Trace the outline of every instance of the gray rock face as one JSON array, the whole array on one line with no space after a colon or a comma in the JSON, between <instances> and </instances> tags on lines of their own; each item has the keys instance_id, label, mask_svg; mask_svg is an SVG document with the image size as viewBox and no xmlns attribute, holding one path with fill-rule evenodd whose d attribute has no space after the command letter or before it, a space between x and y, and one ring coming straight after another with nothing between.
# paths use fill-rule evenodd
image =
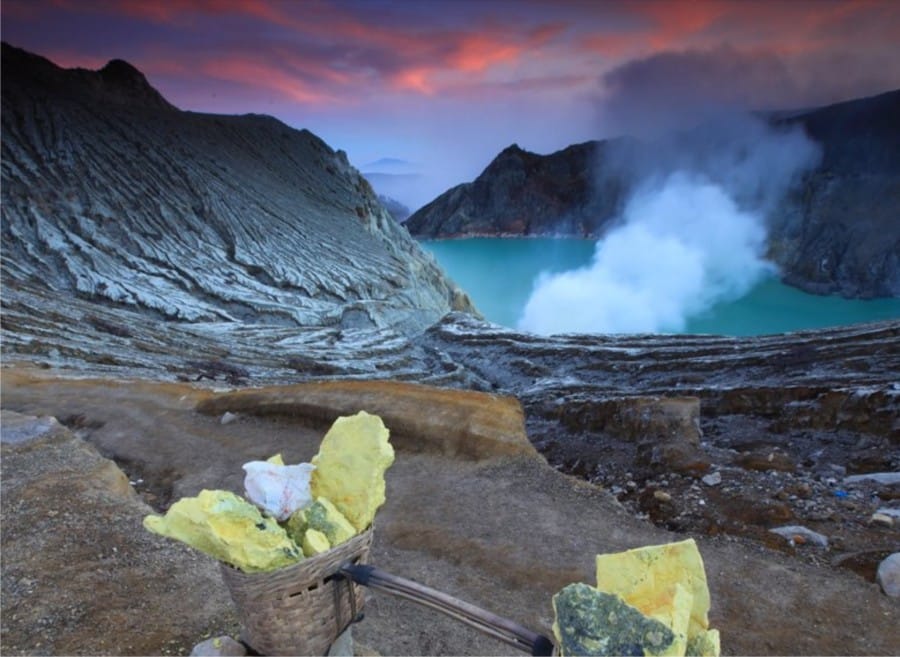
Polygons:
<instances>
[{"instance_id":1,"label":"gray rock face","mask_svg":"<svg viewBox=\"0 0 900 657\"><path fill-rule=\"evenodd\" d=\"M772 218L771 248L787 283L814 293L837 294L847 297L877 297L900 296L900 90L873 97L834 105L788 119L803 126L808 135L822 146L822 161L788 197Z\"/></svg>"},{"instance_id":2,"label":"gray rock face","mask_svg":"<svg viewBox=\"0 0 900 657\"><path fill-rule=\"evenodd\" d=\"M610 145L606 142L585 142L546 156L537 155L513 145L501 152L475 181L454 187L410 216L405 225L413 235L425 238L470 236L476 235L547 236L559 235L584 237L600 235L621 208L627 186L624 174L603 170L604 152Z\"/></svg>"},{"instance_id":3,"label":"gray rock face","mask_svg":"<svg viewBox=\"0 0 900 657\"><path fill-rule=\"evenodd\" d=\"M268 116L223 116L181 112L167 103L130 64L114 60L99 72L60 69L47 60L4 44L2 106L3 281L6 294L24 283L51 295L73 296L152 312L156 316L193 322L238 321L287 326L312 325L394 327L406 332L426 327L455 306L472 311L467 300L382 208L371 188L345 157L308 131L293 129Z\"/></svg>"},{"instance_id":4,"label":"gray rock face","mask_svg":"<svg viewBox=\"0 0 900 657\"><path fill-rule=\"evenodd\" d=\"M790 116L778 115L768 119L776 126L799 124L822 149L821 163L805 175L769 213L768 255L781 268L784 282L813 293L862 298L900 295L900 90L875 97L851 101ZM412 234L423 239L483 235L558 235L601 238L614 222L636 180L626 173L628 157L653 162L655 145L622 140L581 143L544 157L512 146L500 153L474 182L455 187L414 213L405 223Z\"/></svg>"}]
</instances>

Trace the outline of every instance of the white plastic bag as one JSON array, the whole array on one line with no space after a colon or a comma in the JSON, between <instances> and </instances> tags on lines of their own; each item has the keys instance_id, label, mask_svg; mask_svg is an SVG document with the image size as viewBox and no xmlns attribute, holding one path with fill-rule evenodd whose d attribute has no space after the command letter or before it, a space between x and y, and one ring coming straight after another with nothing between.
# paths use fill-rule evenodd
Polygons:
<instances>
[{"instance_id":1,"label":"white plastic bag","mask_svg":"<svg viewBox=\"0 0 900 657\"><path fill-rule=\"evenodd\" d=\"M308 463L293 465L280 465L264 461L251 461L242 466L246 473L244 484L247 498L260 509L280 522L285 520L295 511L311 503L310 478L315 466Z\"/></svg>"}]
</instances>

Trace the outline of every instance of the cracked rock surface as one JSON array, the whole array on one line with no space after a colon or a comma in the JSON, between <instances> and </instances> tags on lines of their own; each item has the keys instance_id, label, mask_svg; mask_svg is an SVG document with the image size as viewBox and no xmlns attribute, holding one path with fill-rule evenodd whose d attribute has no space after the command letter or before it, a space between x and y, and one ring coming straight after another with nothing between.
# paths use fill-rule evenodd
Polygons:
<instances>
[{"instance_id":1,"label":"cracked rock surface","mask_svg":"<svg viewBox=\"0 0 900 657\"><path fill-rule=\"evenodd\" d=\"M134 68L124 62L112 62L100 71L64 70L44 59L3 43L2 146L4 288L13 297L18 284L37 285L54 293L149 312L158 317L192 322L241 321L277 326L326 325L394 327L404 332L423 328L451 309L472 309L467 299L381 206L374 192L341 151L335 151L309 131L292 129L273 118L259 115L229 116L183 112L169 105Z\"/></svg>"}]
</instances>

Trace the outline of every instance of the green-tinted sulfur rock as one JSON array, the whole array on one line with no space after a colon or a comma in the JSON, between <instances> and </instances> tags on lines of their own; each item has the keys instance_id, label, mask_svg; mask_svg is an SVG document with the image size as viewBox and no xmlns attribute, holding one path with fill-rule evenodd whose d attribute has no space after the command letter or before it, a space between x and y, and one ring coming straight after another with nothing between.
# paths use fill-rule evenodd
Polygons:
<instances>
[{"instance_id":1,"label":"green-tinted sulfur rock","mask_svg":"<svg viewBox=\"0 0 900 657\"><path fill-rule=\"evenodd\" d=\"M327 498L319 497L316 501L293 514L287 521L286 528L288 535L298 544L302 544L303 538L308 529L314 529L324 534L332 547L336 546L348 540L357 533L355 528Z\"/></svg>"},{"instance_id":2,"label":"green-tinted sulfur rock","mask_svg":"<svg viewBox=\"0 0 900 657\"><path fill-rule=\"evenodd\" d=\"M569 584L553 597L553 606L556 618L553 629L562 655L657 655L666 651L675 638L671 630L659 621L648 618L615 595L603 592L583 583Z\"/></svg>"},{"instance_id":3,"label":"green-tinted sulfur rock","mask_svg":"<svg viewBox=\"0 0 900 657\"><path fill-rule=\"evenodd\" d=\"M697 635L688 640L685 655L693 657L718 657L721 652L719 631L715 629L700 631Z\"/></svg>"}]
</instances>

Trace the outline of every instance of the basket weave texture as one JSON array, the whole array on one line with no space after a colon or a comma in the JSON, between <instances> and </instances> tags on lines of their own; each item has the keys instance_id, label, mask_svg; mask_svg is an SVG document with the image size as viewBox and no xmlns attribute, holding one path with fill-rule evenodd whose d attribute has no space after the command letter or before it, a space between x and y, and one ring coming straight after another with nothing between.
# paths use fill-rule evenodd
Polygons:
<instances>
[{"instance_id":1,"label":"basket weave texture","mask_svg":"<svg viewBox=\"0 0 900 657\"><path fill-rule=\"evenodd\" d=\"M285 568L261 573L245 573L224 563L220 565L223 578L236 605L242 628L242 639L261 655L325 655L330 646L362 610L364 603L363 589L338 573L345 563L367 563L374 530L369 529L328 551Z\"/></svg>"}]
</instances>

